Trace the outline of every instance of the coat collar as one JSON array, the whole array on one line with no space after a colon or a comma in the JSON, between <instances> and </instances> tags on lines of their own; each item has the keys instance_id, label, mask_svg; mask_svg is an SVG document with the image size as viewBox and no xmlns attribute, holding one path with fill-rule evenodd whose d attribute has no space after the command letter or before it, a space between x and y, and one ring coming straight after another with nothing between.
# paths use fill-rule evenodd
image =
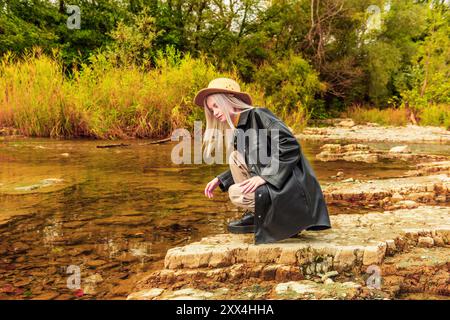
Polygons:
<instances>
[{"instance_id":1,"label":"coat collar","mask_svg":"<svg viewBox=\"0 0 450 320\"><path fill-rule=\"evenodd\" d=\"M249 115L252 109L247 109L243 111L240 114L239 120L237 125L236 128L243 127L246 125L248 119L248 115Z\"/></svg>"}]
</instances>

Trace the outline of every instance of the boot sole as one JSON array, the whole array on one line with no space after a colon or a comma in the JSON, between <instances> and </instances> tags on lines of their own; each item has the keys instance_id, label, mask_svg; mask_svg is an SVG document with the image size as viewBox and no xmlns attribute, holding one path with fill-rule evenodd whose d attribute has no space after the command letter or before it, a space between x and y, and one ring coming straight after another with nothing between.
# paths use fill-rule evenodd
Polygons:
<instances>
[{"instance_id":1,"label":"boot sole","mask_svg":"<svg viewBox=\"0 0 450 320\"><path fill-rule=\"evenodd\" d=\"M236 234L245 233L253 233L255 230L255 226L253 225L248 225L246 226L228 226L228 231L232 233L238 233Z\"/></svg>"}]
</instances>

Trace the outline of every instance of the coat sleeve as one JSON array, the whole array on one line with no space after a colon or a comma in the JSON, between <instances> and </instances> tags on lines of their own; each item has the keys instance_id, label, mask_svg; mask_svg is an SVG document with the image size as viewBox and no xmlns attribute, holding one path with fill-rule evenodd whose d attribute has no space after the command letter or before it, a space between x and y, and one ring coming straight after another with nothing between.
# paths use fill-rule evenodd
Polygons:
<instances>
[{"instance_id":1,"label":"coat sleeve","mask_svg":"<svg viewBox=\"0 0 450 320\"><path fill-rule=\"evenodd\" d=\"M282 188L284 184L292 173L294 168L300 159L301 155L301 147L297 140L286 125L282 121L278 120L273 122L267 127L271 145L275 144L275 150L278 150L278 159L274 158L272 154L271 160L269 165L261 170L260 176L266 181L278 189Z\"/></svg>"},{"instance_id":2,"label":"coat sleeve","mask_svg":"<svg viewBox=\"0 0 450 320\"><path fill-rule=\"evenodd\" d=\"M233 184L235 183L230 169L218 175L217 178L218 178L220 182L219 186L221 190L225 192L228 191L229 187Z\"/></svg>"}]
</instances>

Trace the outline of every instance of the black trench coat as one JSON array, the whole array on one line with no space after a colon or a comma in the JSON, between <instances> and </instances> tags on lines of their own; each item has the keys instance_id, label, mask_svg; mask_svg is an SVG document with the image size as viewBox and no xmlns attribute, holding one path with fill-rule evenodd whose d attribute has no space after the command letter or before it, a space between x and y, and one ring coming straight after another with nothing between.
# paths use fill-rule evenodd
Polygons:
<instances>
[{"instance_id":1,"label":"black trench coat","mask_svg":"<svg viewBox=\"0 0 450 320\"><path fill-rule=\"evenodd\" d=\"M272 243L284 239L289 238L303 230L321 230L331 228L328 211L320 185L310 164L302 152L300 145L287 126L269 110L263 107L256 107L242 112L240 116L235 135L235 149L245 156L246 162L249 168L251 176L260 176L267 182L256 189L255 194L255 244ZM263 171L268 165L268 161L262 161L258 157L258 148L267 148L266 154L272 158L271 147L274 143L279 146L278 151L279 159L276 174L264 174L268 171ZM227 192L229 187L235 183L229 169L218 176L220 182L219 186L223 192ZM249 135L245 136L249 129L257 129L267 130L266 139L251 139ZM279 132L273 135L269 132Z\"/></svg>"}]
</instances>

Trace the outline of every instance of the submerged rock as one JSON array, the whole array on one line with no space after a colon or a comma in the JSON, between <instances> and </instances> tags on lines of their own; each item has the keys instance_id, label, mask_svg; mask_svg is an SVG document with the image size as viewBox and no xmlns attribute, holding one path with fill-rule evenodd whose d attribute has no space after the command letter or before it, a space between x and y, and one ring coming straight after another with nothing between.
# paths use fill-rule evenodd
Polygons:
<instances>
[{"instance_id":1,"label":"submerged rock","mask_svg":"<svg viewBox=\"0 0 450 320\"><path fill-rule=\"evenodd\" d=\"M43 293L36 296L33 296L32 300L52 300L58 297L59 295L59 293L55 292L45 292L47 293Z\"/></svg>"},{"instance_id":2,"label":"submerged rock","mask_svg":"<svg viewBox=\"0 0 450 320\"><path fill-rule=\"evenodd\" d=\"M40 184L33 184L35 185L31 185L22 187L18 187L14 188L14 190L21 191L29 191L37 189L43 186Z\"/></svg>"},{"instance_id":3,"label":"submerged rock","mask_svg":"<svg viewBox=\"0 0 450 320\"><path fill-rule=\"evenodd\" d=\"M40 181L39 183L25 186L19 187L15 187L14 190L17 191L32 191L34 190L52 186L57 184L61 184L64 180L59 178L48 178Z\"/></svg>"}]
</instances>

